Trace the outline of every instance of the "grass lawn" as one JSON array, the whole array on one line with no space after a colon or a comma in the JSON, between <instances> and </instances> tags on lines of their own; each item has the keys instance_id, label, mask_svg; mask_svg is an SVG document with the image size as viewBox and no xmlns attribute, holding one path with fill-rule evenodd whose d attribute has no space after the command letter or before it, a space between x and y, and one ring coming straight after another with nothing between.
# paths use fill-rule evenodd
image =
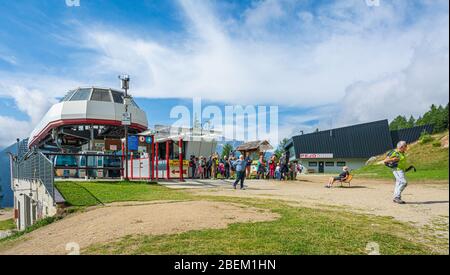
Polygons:
<instances>
[{"instance_id":1,"label":"grass lawn","mask_svg":"<svg viewBox=\"0 0 450 275\"><path fill-rule=\"evenodd\" d=\"M418 243L414 237L418 234L414 227L395 221L391 218L363 215L340 211L321 210L289 206L281 202L265 200L254 200L231 198L214 198L221 200L241 203L261 208L267 208L281 215L280 219L271 222L243 223L232 224L227 229L217 229L194 231L173 235L151 236L128 236L120 240L110 243L91 246L82 253L89 254L230 254L234 255L245 254L259 255L264 254L296 255L327 254L367 254L366 247L369 242L374 242L379 245L381 254L432 254L431 250L422 244Z\"/></svg>"},{"instance_id":2,"label":"grass lawn","mask_svg":"<svg viewBox=\"0 0 450 275\"><path fill-rule=\"evenodd\" d=\"M74 206L91 206L95 205L115 202L132 201L171 200L179 200L186 199L188 194L175 190L169 189L163 186L158 185L154 183L128 182L57 182L56 187L63 196L69 205Z\"/></svg>"},{"instance_id":3,"label":"grass lawn","mask_svg":"<svg viewBox=\"0 0 450 275\"><path fill-rule=\"evenodd\" d=\"M291 206L281 201L241 198L198 196L183 190L175 190L155 184L136 183L88 182L58 182L57 187L68 202L74 208L121 201L184 200L208 200L238 203L254 207L268 209L279 214L280 218L274 221L253 223L240 223L232 224L224 229L211 229L192 231L178 234L154 236L148 235L133 235L107 243L94 245L82 251L83 254L256 254L286 254L290 255L305 254L366 254L367 243L374 242L379 245L381 254L429 254L438 253L431 247L442 247L435 239L424 239L423 235L414 227L387 217L357 214L341 210L315 209ZM7 247L21 240L21 234L0 242L0 247Z\"/></svg>"},{"instance_id":4,"label":"grass lawn","mask_svg":"<svg viewBox=\"0 0 450 275\"><path fill-rule=\"evenodd\" d=\"M16 228L16 227L15 223L13 219L10 219L6 220L0 221L0 230L12 230Z\"/></svg>"},{"instance_id":5,"label":"grass lawn","mask_svg":"<svg viewBox=\"0 0 450 275\"><path fill-rule=\"evenodd\" d=\"M422 144L418 143L410 146L407 152L407 158L409 163L417 168L417 172L412 171L407 173L408 180L415 181L438 180L448 180L449 176L449 149L440 147L433 146L433 142ZM375 163L364 167L353 172L356 175L360 177L386 179L393 178L392 171L382 164ZM448 135L448 132L445 133L433 135L434 142L440 140L444 135ZM377 160L377 162L382 160L385 156L380 156Z\"/></svg>"}]
</instances>

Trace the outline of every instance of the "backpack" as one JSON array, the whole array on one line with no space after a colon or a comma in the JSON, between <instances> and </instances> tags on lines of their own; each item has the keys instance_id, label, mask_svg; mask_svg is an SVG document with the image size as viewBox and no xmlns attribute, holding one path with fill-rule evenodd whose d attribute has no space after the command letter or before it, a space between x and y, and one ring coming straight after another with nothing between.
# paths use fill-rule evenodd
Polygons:
<instances>
[{"instance_id":1,"label":"backpack","mask_svg":"<svg viewBox=\"0 0 450 275\"><path fill-rule=\"evenodd\" d=\"M398 161L396 162L384 162L384 163L386 167L394 169L398 167ZM397 152L394 150L392 150L387 153L387 157L392 157L393 154Z\"/></svg>"}]
</instances>

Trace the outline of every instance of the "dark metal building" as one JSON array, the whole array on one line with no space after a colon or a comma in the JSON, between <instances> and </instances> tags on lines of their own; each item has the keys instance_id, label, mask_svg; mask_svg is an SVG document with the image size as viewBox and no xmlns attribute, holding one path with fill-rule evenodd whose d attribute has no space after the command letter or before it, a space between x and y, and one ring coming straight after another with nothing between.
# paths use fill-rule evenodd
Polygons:
<instances>
[{"instance_id":1,"label":"dark metal building","mask_svg":"<svg viewBox=\"0 0 450 275\"><path fill-rule=\"evenodd\" d=\"M373 122L339 128L302 135L294 136L286 146L285 149L290 151L291 160L298 160L307 168L309 172L324 173L328 172L333 173L341 171L343 166L349 166L351 170L363 167L369 158L382 154L395 147L399 140L404 140L410 143L418 140L423 130L432 131L432 127L427 126L390 132L388 120L382 120Z\"/></svg>"},{"instance_id":2,"label":"dark metal building","mask_svg":"<svg viewBox=\"0 0 450 275\"><path fill-rule=\"evenodd\" d=\"M434 129L433 125L426 125L422 126L419 126L411 128L404 129L392 131L391 132L392 140L394 148L398 142L401 141L405 141L408 143L412 143L418 140L423 132L426 132L430 134L432 133Z\"/></svg>"}]
</instances>

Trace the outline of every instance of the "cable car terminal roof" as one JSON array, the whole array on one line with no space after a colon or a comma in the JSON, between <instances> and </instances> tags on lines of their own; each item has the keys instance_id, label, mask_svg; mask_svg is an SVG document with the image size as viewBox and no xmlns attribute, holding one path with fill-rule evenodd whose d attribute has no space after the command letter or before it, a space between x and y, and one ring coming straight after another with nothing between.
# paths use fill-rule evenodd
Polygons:
<instances>
[{"instance_id":1,"label":"cable car terminal roof","mask_svg":"<svg viewBox=\"0 0 450 275\"><path fill-rule=\"evenodd\" d=\"M57 131L61 132L63 127L74 127L82 125L99 126L104 126L111 128L122 126L122 116L125 112L124 97L124 93L110 88L88 87L81 87L70 91L57 103L52 106L30 135L30 139L28 145L30 148L52 139L52 135ZM147 130L148 126L147 116L143 110L131 99L128 111L131 115L131 121L130 130L140 132Z\"/></svg>"}]
</instances>

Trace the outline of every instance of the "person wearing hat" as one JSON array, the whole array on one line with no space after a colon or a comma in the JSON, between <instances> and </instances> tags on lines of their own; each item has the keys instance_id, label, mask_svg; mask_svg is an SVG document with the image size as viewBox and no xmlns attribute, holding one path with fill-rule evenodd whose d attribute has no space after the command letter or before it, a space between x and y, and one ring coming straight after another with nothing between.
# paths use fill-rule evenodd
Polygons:
<instances>
[{"instance_id":1,"label":"person wearing hat","mask_svg":"<svg viewBox=\"0 0 450 275\"><path fill-rule=\"evenodd\" d=\"M324 187L328 188L331 188L334 182L339 181L344 181L348 178L350 174L349 172L349 168L348 166L344 166L343 169L343 171L339 176L335 177L330 177L330 178L327 185Z\"/></svg>"}]
</instances>

